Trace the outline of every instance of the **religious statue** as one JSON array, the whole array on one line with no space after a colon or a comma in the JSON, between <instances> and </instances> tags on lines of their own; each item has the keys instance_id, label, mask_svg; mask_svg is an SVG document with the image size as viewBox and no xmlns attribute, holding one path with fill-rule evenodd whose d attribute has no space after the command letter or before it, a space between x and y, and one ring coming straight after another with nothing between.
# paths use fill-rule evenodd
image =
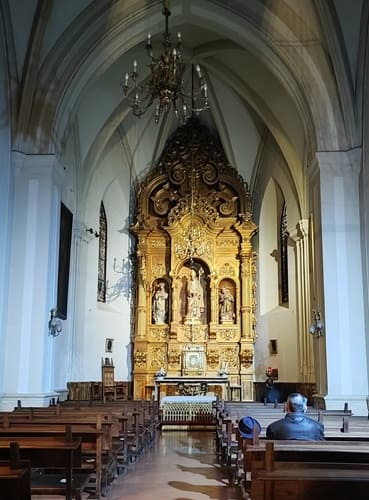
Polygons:
<instances>
[{"instance_id":1,"label":"religious statue","mask_svg":"<svg viewBox=\"0 0 369 500\"><path fill-rule=\"evenodd\" d=\"M203 271L200 268L198 276L195 269L191 269L190 277L187 283L187 306L186 317L189 319L200 319L202 314L204 310L204 302L203 291L200 280Z\"/></svg>"},{"instance_id":2,"label":"religious statue","mask_svg":"<svg viewBox=\"0 0 369 500\"><path fill-rule=\"evenodd\" d=\"M166 320L167 310L167 306L168 294L165 289L165 282L160 282L154 294L153 299L153 320L155 324L164 324Z\"/></svg>"},{"instance_id":3,"label":"religious statue","mask_svg":"<svg viewBox=\"0 0 369 500\"><path fill-rule=\"evenodd\" d=\"M234 298L230 290L226 287L222 287L220 291L219 297L220 307L220 316L221 322L226 322L233 321L234 315Z\"/></svg>"}]
</instances>

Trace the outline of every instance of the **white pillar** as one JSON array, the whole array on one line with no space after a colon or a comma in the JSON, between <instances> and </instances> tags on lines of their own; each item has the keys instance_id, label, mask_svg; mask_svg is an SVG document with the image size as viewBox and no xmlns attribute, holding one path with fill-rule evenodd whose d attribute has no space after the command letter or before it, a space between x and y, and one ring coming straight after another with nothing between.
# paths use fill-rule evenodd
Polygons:
<instances>
[{"instance_id":1,"label":"white pillar","mask_svg":"<svg viewBox=\"0 0 369 500\"><path fill-rule=\"evenodd\" d=\"M2 348L4 352L4 363L0 368L0 377L2 381L0 397L0 409L5 410L13 408L20 399L23 405L41 406L49 404L50 398L55 397L53 370L54 345L58 338L50 337L48 330L48 323L51 308L56 307L57 267L60 205L60 188L63 170L52 155L32 156L14 153L13 158L14 189L13 206L13 217L10 238L9 288L3 292L7 294L7 316L5 336Z\"/></svg>"},{"instance_id":2,"label":"white pillar","mask_svg":"<svg viewBox=\"0 0 369 500\"><path fill-rule=\"evenodd\" d=\"M295 242L296 284L296 302L298 317L298 355L299 381L306 382L314 382L314 361L313 348L311 336L308 332L310 321L310 277L309 254L309 220L305 219L299 221L295 229L289 230L290 238Z\"/></svg>"},{"instance_id":3,"label":"white pillar","mask_svg":"<svg viewBox=\"0 0 369 500\"><path fill-rule=\"evenodd\" d=\"M367 415L366 398L368 391L368 376L364 316L362 263L360 233L359 194L359 171L362 151L358 149L347 152L317 152L320 172L321 212L323 272L325 312L324 317L327 366L328 393L326 399L327 408L343 408L343 404L347 401L350 407L356 415ZM314 339L318 342L322 339Z\"/></svg>"},{"instance_id":4,"label":"white pillar","mask_svg":"<svg viewBox=\"0 0 369 500\"><path fill-rule=\"evenodd\" d=\"M73 259L71 260L70 307L70 335L68 367L68 380L73 381L77 381L84 380L84 367L83 363L84 357L84 341L85 303L87 274L86 269L88 245L89 241L96 243L96 237L86 232L86 225L84 222L75 220L73 225L74 227L72 237L72 253Z\"/></svg>"}]
</instances>

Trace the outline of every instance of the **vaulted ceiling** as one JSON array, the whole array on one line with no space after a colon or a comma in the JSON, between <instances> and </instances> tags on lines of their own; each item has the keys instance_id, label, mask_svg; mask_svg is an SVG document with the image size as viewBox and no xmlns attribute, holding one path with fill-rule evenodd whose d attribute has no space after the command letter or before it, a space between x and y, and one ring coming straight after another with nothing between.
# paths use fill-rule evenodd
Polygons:
<instances>
[{"instance_id":1,"label":"vaulted ceiling","mask_svg":"<svg viewBox=\"0 0 369 500\"><path fill-rule=\"evenodd\" d=\"M187 63L200 63L208 84L211 109L200 118L220 135L227 157L248 183L252 184L259 155L266 135L271 135L282 152L298 190L303 184L303 173L313 151L352 147L360 143L360 64L361 24L368 10L362 0L303 0L172 0L169 27L173 38L180 30ZM77 168L86 175L94 170L112 140L118 135L122 143L122 153L136 177L158 158L169 135L178 125L175 117L170 113L156 126L152 120L154 109L139 119L132 116L119 84L136 58L143 78L147 77L149 62L144 49L147 33L151 32L153 47L160 49L164 24L161 0L65 0L61 1L35 0L2 0L1 7L11 64L10 71L12 78L14 148L29 153L57 153L61 161L78 163Z\"/></svg>"}]
</instances>

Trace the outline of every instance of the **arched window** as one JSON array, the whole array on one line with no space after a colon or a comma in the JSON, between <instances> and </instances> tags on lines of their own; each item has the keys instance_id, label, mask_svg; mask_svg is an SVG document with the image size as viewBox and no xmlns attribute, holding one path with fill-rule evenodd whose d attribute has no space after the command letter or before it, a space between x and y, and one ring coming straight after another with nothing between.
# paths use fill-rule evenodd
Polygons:
<instances>
[{"instance_id":1,"label":"arched window","mask_svg":"<svg viewBox=\"0 0 369 500\"><path fill-rule=\"evenodd\" d=\"M107 222L105 210L103 202L102 201L100 206L99 229L99 244L98 267L98 279L97 300L100 302L106 302L106 270L107 248Z\"/></svg>"},{"instance_id":2,"label":"arched window","mask_svg":"<svg viewBox=\"0 0 369 500\"><path fill-rule=\"evenodd\" d=\"M280 298L281 304L287 305L289 300L288 281L288 237L289 235L287 229L287 208L284 200L282 208L280 223L280 232L279 236L280 240Z\"/></svg>"}]
</instances>

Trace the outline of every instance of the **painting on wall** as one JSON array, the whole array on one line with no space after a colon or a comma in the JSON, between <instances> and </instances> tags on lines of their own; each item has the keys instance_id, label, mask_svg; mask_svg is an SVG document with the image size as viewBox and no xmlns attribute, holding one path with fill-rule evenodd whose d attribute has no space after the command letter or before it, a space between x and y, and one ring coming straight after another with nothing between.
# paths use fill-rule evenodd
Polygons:
<instances>
[{"instance_id":1,"label":"painting on wall","mask_svg":"<svg viewBox=\"0 0 369 500\"><path fill-rule=\"evenodd\" d=\"M68 288L69 282L70 255L71 249L72 224L73 220L73 215L65 205L61 202L60 223L59 256L58 275L57 298L57 316L62 319L67 319Z\"/></svg>"}]
</instances>

